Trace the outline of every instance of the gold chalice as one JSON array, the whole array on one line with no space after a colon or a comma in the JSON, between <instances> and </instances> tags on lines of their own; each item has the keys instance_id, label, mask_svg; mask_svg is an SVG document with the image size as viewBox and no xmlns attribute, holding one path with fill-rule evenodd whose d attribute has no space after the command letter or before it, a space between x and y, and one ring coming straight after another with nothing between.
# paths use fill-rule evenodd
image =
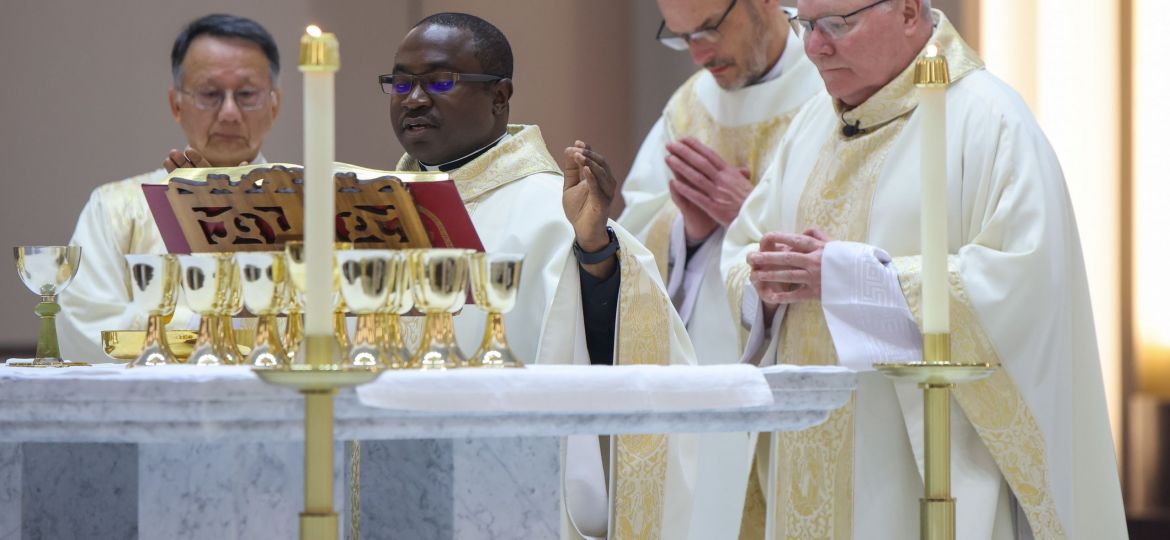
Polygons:
<instances>
[{"instance_id":1,"label":"gold chalice","mask_svg":"<svg viewBox=\"0 0 1170 540\"><path fill-rule=\"evenodd\" d=\"M164 365L181 363L171 349L166 334L165 319L173 314L177 303L179 284L179 264L177 256L165 254L129 254L125 256L128 265L133 302L147 313L147 328L142 347L136 359L127 363L127 367Z\"/></svg>"},{"instance_id":2,"label":"gold chalice","mask_svg":"<svg viewBox=\"0 0 1170 540\"><path fill-rule=\"evenodd\" d=\"M287 241L285 245L289 274L293 287L292 295L294 299L288 312L289 318L286 328L284 345L290 358L295 361L304 337L303 330L303 298L307 276L305 272L304 246L303 241ZM334 332L339 351L349 351L349 339L346 321L346 306L338 290L340 279L336 264L333 265ZM353 249L353 243L334 243L335 250Z\"/></svg>"},{"instance_id":3,"label":"gold chalice","mask_svg":"<svg viewBox=\"0 0 1170 540\"><path fill-rule=\"evenodd\" d=\"M224 253L228 258L230 264L229 275L230 281L226 298L217 316L219 318L218 329L219 335L218 339L222 346L222 358L225 364L236 365L245 363L245 355L241 354L234 330L233 317L243 311L243 298L241 278L238 269L238 263L233 253Z\"/></svg>"},{"instance_id":4,"label":"gold chalice","mask_svg":"<svg viewBox=\"0 0 1170 540\"><path fill-rule=\"evenodd\" d=\"M487 316L483 340L479 348L469 361L472 367L523 367L523 363L514 354L506 340L503 318L503 314L513 310L519 288L523 254L500 254L472 253L470 257L471 280L474 300L479 307L487 312Z\"/></svg>"},{"instance_id":5,"label":"gold chalice","mask_svg":"<svg viewBox=\"0 0 1170 540\"><path fill-rule=\"evenodd\" d=\"M468 249L427 249L414 252L412 259L412 272L415 278L414 290L416 303L426 315L423 336L418 350L412 364L421 369L453 369L463 365L467 360L456 342L452 314L460 310L466 302L468 274Z\"/></svg>"},{"instance_id":6,"label":"gold chalice","mask_svg":"<svg viewBox=\"0 0 1170 540\"><path fill-rule=\"evenodd\" d=\"M381 331L378 325L378 314L385 304L390 290L389 281L392 276L390 269L393 251L380 249L358 250L348 249L335 252L335 258L339 274L341 297L351 313L357 316L355 330L348 353L349 363L354 366L369 367L381 367L386 364L379 344Z\"/></svg>"},{"instance_id":7,"label":"gold chalice","mask_svg":"<svg viewBox=\"0 0 1170 540\"><path fill-rule=\"evenodd\" d=\"M286 270L284 254L280 252L241 252L236 255L242 287L243 301L249 312L257 317L254 341L246 362L254 367L276 367L290 362L283 346L275 317L281 312L288 298Z\"/></svg>"},{"instance_id":8,"label":"gold chalice","mask_svg":"<svg viewBox=\"0 0 1170 540\"><path fill-rule=\"evenodd\" d=\"M231 296L235 270L231 253L211 254L179 255L181 282L188 306L200 316L200 323L195 346L187 363L198 365L226 365L230 357L221 338L224 331L220 328L223 320L221 314L227 311L227 307L232 300Z\"/></svg>"},{"instance_id":9,"label":"gold chalice","mask_svg":"<svg viewBox=\"0 0 1170 540\"><path fill-rule=\"evenodd\" d=\"M64 362L60 357L55 321L55 315L61 311L55 297L70 284L79 268L81 257L81 246L19 246L14 248L14 255L19 276L24 285L32 292L40 296L40 300L34 311L40 318L40 326L35 356L32 362L8 364L12 365L34 367L51 367L84 366L89 364L82 362Z\"/></svg>"},{"instance_id":10,"label":"gold chalice","mask_svg":"<svg viewBox=\"0 0 1170 540\"><path fill-rule=\"evenodd\" d=\"M408 313L414 306L414 302L410 256L411 251L400 250L392 252L389 268L390 276L388 282L389 291L386 303L379 312L380 347L387 366L392 369L412 367L412 354L403 337L400 318L401 314Z\"/></svg>"},{"instance_id":11,"label":"gold chalice","mask_svg":"<svg viewBox=\"0 0 1170 540\"><path fill-rule=\"evenodd\" d=\"M302 241L290 241L285 243L285 255L288 302L286 312L286 322L283 343L285 351L290 363L294 360L304 338L303 297L306 280L304 258L304 246Z\"/></svg>"}]
</instances>

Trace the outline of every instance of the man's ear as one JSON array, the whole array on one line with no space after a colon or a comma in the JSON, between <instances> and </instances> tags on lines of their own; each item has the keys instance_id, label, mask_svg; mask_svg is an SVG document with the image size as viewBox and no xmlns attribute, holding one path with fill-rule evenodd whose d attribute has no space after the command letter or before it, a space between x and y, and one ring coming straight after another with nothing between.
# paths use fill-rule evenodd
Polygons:
<instances>
[{"instance_id":1,"label":"man's ear","mask_svg":"<svg viewBox=\"0 0 1170 540\"><path fill-rule=\"evenodd\" d=\"M921 17L929 17L929 13L922 13L921 0L904 0L902 15L903 15L905 24L908 28L913 28L917 27L918 19Z\"/></svg>"},{"instance_id":2,"label":"man's ear","mask_svg":"<svg viewBox=\"0 0 1170 540\"><path fill-rule=\"evenodd\" d=\"M171 111L174 118L176 122L180 122L180 107L179 103L176 89L172 87L168 93L168 99Z\"/></svg>"},{"instance_id":3,"label":"man's ear","mask_svg":"<svg viewBox=\"0 0 1170 540\"><path fill-rule=\"evenodd\" d=\"M513 84L511 79L506 78L496 82L493 92L493 113L497 115L506 113L508 109L508 105L513 93Z\"/></svg>"}]
</instances>

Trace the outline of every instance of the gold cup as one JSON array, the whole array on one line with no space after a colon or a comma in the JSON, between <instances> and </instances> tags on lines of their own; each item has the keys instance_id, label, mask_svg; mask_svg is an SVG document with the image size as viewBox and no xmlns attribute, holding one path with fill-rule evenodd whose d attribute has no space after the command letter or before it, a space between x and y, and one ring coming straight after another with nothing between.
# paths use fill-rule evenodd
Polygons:
<instances>
[{"instance_id":1,"label":"gold cup","mask_svg":"<svg viewBox=\"0 0 1170 540\"><path fill-rule=\"evenodd\" d=\"M136 359L128 363L126 367L164 365L181 363L170 347L165 330L165 318L173 314L177 303L179 284L179 264L177 256L164 254L129 254L125 256L129 267L130 283L134 303L147 313L147 328L142 347Z\"/></svg>"},{"instance_id":2,"label":"gold cup","mask_svg":"<svg viewBox=\"0 0 1170 540\"><path fill-rule=\"evenodd\" d=\"M287 258L288 272L292 285L290 305L286 327L284 345L290 360L295 361L304 338L303 313L303 298L306 281L303 240L285 242L285 251ZM334 306L334 334L340 351L348 351L350 346L346 318L346 306L339 292L340 278L336 263L333 268L334 276L333 292ZM354 248L352 243L334 243L335 250L345 250Z\"/></svg>"},{"instance_id":3,"label":"gold cup","mask_svg":"<svg viewBox=\"0 0 1170 540\"><path fill-rule=\"evenodd\" d=\"M218 329L218 339L222 346L223 361L230 365L237 365L246 363L246 355L242 354L234 333L233 317L243 311L243 297L241 277L238 268L238 263L234 254L225 253L229 260L231 267L229 271L230 282L226 298L217 316L219 320Z\"/></svg>"},{"instance_id":4,"label":"gold cup","mask_svg":"<svg viewBox=\"0 0 1170 540\"><path fill-rule=\"evenodd\" d=\"M513 309L519 289L523 254L500 254L472 253L470 257L470 267L473 296L477 305L487 312L484 336L480 347L470 359L469 364L474 367L523 367L523 363L518 359L507 343L502 315Z\"/></svg>"},{"instance_id":5,"label":"gold cup","mask_svg":"<svg viewBox=\"0 0 1170 540\"><path fill-rule=\"evenodd\" d=\"M378 319L379 312L385 304L390 290L389 281L392 276L390 269L394 252L387 250L359 250L349 249L334 252L339 276L339 287L342 299L349 309L357 318L355 330L348 353L349 364L362 367L381 367L387 364L381 352Z\"/></svg>"},{"instance_id":6,"label":"gold cup","mask_svg":"<svg viewBox=\"0 0 1170 540\"><path fill-rule=\"evenodd\" d=\"M414 252L411 259L415 285L414 290L416 304L426 315L422 339L412 363L420 369L453 369L463 365L467 360L456 342L452 314L462 308L466 300L468 276L468 249L427 249Z\"/></svg>"},{"instance_id":7,"label":"gold cup","mask_svg":"<svg viewBox=\"0 0 1170 540\"><path fill-rule=\"evenodd\" d=\"M230 303L235 270L231 254L220 253L214 254L179 255L181 283L188 306L201 316L195 346L187 363L198 365L226 365L229 357L224 342L221 338L223 331L221 327L224 313Z\"/></svg>"},{"instance_id":8,"label":"gold cup","mask_svg":"<svg viewBox=\"0 0 1170 540\"><path fill-rule=\"evenodd\" d=\"M302 241L291 241L285 243L285 254L288 302L287 302L285 331L283 335L283 346L290 363L294 360L304 338L303 296L306 282L304 256L304 246Z\"/></svg>"},{"instance_id":9,"label":"gold cup","mask_svg":"<svg viewBox=\"0 0 1170 540\"><path fill-rule=\"evenodd\" d=\"M284 253L278 252L243 252L236 255L242 287L243 301L249 312L257 316L255 336L250 353L246 359L247 363L255 367L267 368L287 365L290 361L284 349L277 324L276 317L282 310L288 299L286 270Z\"/></svg>"},{"instance_id":10,"label":"gold cup","mask_svg":"<svg viewBox=\"0 0 1170 540\"><path fill-rule=\"evenodd\" d=\"M389 368L396 369L414 367L412 360L413 354L405 343L401 327L400 315L410 311L414 305L411 265L410 261L412 250L392 251L390 265L389 292L386 303L379 312L380 344L383 356Z\"/></svg>"},{"instance_id":11,"label":"gold cup","mask_svg":"<svg viewBox=\"0 0 1170 540\"><path fill-rule=\"evenodd\" d=\"M21 280L30 291L40 296L40 300L34 311L40 318L40 326L35 357L31 363L14 364L35 367L56 367L89 365L82 362L65 362L60 357L55 321L55 315L61 311L55 297L70 284L79 268L81 257L81 246L19 246L14 248L14 254L17 270Z\"/></svg>"}]
</instances>

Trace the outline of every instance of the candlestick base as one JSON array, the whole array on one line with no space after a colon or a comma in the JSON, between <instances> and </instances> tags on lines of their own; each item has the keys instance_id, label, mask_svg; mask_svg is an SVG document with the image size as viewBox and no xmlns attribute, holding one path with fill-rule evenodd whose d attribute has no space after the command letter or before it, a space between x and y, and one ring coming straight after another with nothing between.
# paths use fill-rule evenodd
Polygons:
<instances>
[{"instance_id":1,"label":"candlestick base","mask_svg":"<svg viewBox=\"0 0 1170 540\"><path fill-rule=\"evenodd\" d=\"M976 381L987 377L1000 367L998 364L982 363L929 362L908 362L904 363L878 363L874 365L875 369L896 382L910 382L933 385L952 385Z\"/></svg>"},{"instance_id":2,"label":"candlestick base","mask_svg":"<svg viewBox=\"0 0 1170 540\"><path fill-rule=\"evenodd\" d=\"M382 374L382 369L377 367L360 367L331 364L315 366L311 365L298 364L285 367L252 369L254 373L266 383L295 389L302 392L309 391L326 391L340 388L356 386L373 381Z\"/></svg>"}]
</instances>

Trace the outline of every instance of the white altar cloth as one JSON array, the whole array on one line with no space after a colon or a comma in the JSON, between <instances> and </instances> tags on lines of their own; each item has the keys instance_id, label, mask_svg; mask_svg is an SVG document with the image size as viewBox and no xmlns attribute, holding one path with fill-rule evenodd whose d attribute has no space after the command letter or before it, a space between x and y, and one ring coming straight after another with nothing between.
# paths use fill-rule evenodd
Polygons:
<instances>
[{"instance_id":1,"label":"white altar cloth","mask_svg":"<svg viewBox=\"0 0 1170 540\"><path fill-rule=\"evenodd\" d=\"M370 384L358 388L357 393L362 403L373 407L404 410L502 412L567 412L594 413L632 411L685 411L770 406L773 402L772 392L759 369L751 365L733 364L720 366L660 366L654 365L618 366L537 365L519 369L464 369L447 372L423 371L406 371L387 374Z\"/></svg>"}]
</instances>

